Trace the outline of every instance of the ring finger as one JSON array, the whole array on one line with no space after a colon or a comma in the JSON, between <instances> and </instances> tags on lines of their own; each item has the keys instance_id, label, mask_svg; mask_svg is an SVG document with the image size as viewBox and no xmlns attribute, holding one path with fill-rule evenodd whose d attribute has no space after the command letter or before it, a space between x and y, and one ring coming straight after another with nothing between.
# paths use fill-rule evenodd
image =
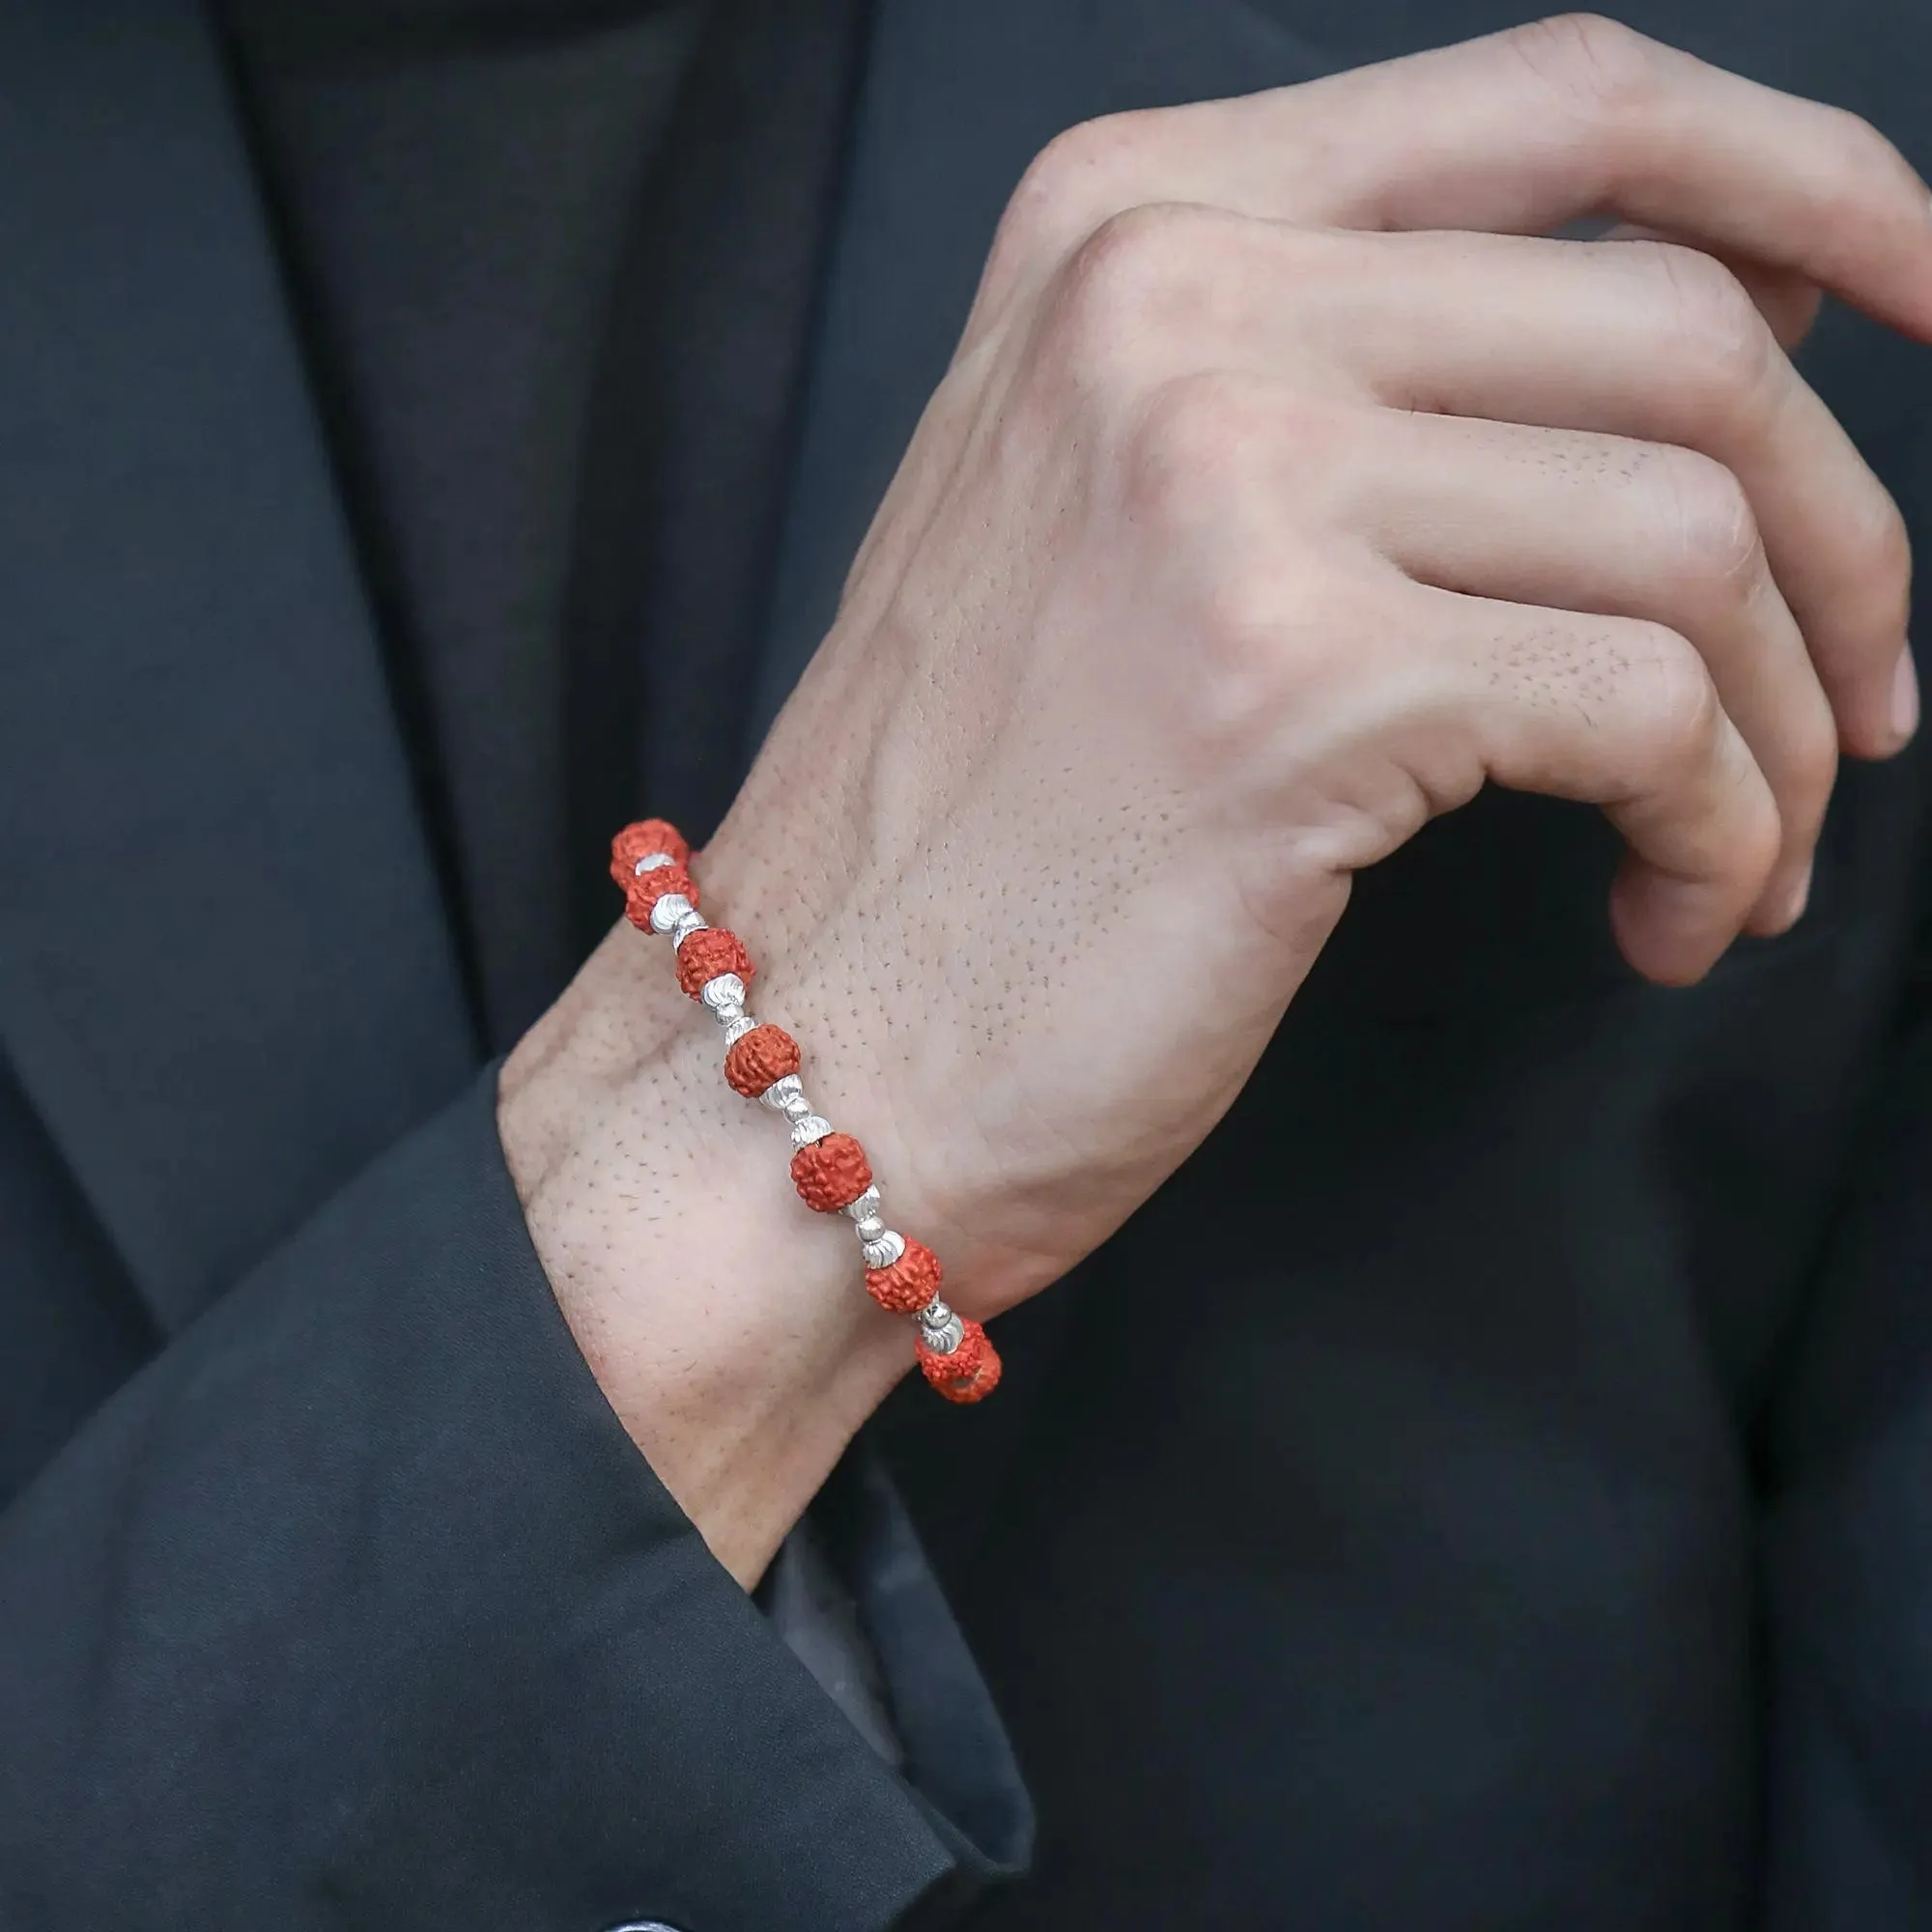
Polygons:
<instances>
[{"instance_id":1,"label":"ring finger","mask_svg":"<svg viewBox=\"0 0 1932 1932\"><path fill-rule=\"evenodd\" d=\"M1748 923L1758 933L1784 930L1803 911L1815 845L1835 775L1836 736L1833 716L1796 620L1776 584L1742 484L1718 463L1693 451L1600 434L1378 410L1344 474L1327 473L1331 503L1383 556L1414 581L1477 597L1657 622L1688 637L1704 658L1725 710L1749 747L1777 804L1783 835L1778 859Z\"/></svg>"}]
</instances>

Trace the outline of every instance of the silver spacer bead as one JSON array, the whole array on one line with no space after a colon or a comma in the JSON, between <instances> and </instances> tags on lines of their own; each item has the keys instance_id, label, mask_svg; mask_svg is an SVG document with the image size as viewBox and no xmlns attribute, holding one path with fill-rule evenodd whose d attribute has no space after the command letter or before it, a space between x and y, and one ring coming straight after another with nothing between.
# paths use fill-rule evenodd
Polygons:
<instances>
[{"instance_id":1,"label":"silver spacer bead","mask_svg":"<svg viewBox=\"0 0 1932 1932\"><path fill-rule=\"evenodd\" d=\"M673 854L659 852L646 855L637 860L633 872L640 876L644 873L676 864Z\"/></svg>"},{"instance_id":2,"label":"silver spacer bead","mask_svg":"<svg viewBox=\"0 0 1932 1932\"><path fill-rule=\"evenodd\" d=\"M829 1122L815 1115L808 1113L793 1122L791 1135L794 1146L801 1149L823 1139L835 1131Z\"/></svg>"},{"instance_id":3,"label":"silver spacer bead","mask_svg":"<svg viewBox=\"0 0 1932 1932\"><path fill-rule=\"evenodd\" d=\"M778 1079L759 1095L761 1103L774 1111L784 1113L793 1099L802 1098L802 1084L798 1074L788 1074Z\"/></svg>"},{"instance_id":4,"label":"silver spacer bead","mask_svg":"<svg viewBox=\"0 0 1932 1932\"><path fill-rule=\"evenodd\" d=\"M876 1185L868 1185L866 1190L847 1205L843 1211L856 1222L879 1212L881 1208L881 1195Z\"/></svg>"},{"instance_id":5,"label":"silver spacer bead","mask_svg":"<svg viewBox=\"0 0 1932 1932\"><path fill-rule=\"evenodd\" d=\"M681 921L694 914L689 898L680 894L668 894L659 897L651 910L650 921L652 931L662 934L670 932Z\"/></svg>"},{"instance_id":6,"label":"silver spacer bead","mask_svg":"<svg viewBox=\"0 0 1932 1932\"><path fill-rule=\"evenodd\" d=\"M956 1351L963 1341L963 1322L956 1313L936 1296L918 1316L923 1340L933 1352L947 1355Z\"/></svg>"},{"instance_id":7,"label":"silver spacer bead","mask_svg":"<svg viewBox=\"0 0 1932 1932\"><path fill-rule=\"evenodd\" d=\"M708 929L708 923L697 912L688 910L679 918L671 934L674 947L681 947L683 943L696 932Z\"/></svg>"},{"instance_id":8,"label":"silver spacer bead","mask_svg":"<svg viewBox=\"0 0 1932 1932\"><path fill-rule=\"evenodd\" d=\"M862 1249L865 1264L869 1269L893 1266L905 1253L905 1239L895 1231L886 1228L877 1238L865 1240Z\"/></svg>"},{"instance_id":9,"label":"silver spacer bead","mask_svg":"<svg viewBox=\"0 0 1932 1932\"><path fill-rule=\"evenodd\" d=\"M723 1018L722 1009L733 1009L732 1018L742 1014L746 989L743 980L735 973L724 973L716 976L702 984L700 995L701 1003Z\"/></svg>"},{"instance_id":10,"label":"silver spacer bead","mask_svg":"<svg viewBox=\"0 0 1932 1932\"><path fill-rule=\"evenodd\" d=\"M855 1234L862 1243L877 1242L887 1230L881 1215L875 1212L860 1218L855 1224Z\"/></svg>"},{"instance_id":11,"label":"silver spacer bead","mask_svg":"<svg viewBox=\"0 0 1932 1932\"><path fill-rule=\"evenodd\" d=\"M725 1028L724 1042L727 1050L748 1034L755 1030L760 1023L748 1013L742 1011L728 1019L722 1012L719 1016Z\"/></svg>"}]
</instances>

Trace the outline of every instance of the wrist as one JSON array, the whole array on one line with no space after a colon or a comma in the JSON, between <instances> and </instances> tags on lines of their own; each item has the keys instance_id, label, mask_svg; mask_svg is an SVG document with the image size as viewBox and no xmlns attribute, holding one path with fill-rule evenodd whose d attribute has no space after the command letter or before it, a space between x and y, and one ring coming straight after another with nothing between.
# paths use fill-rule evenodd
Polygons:
<instances>
[{"instance_id":1,"label":"wrist","mask_svg":"<svg viewBox=\"0 0 1932 1932\"><path fill-rule=\"evenodd\" d=\"M815 1215L801 1205L787 1179L788 1145L777 1122L731 1092L719 1077L716 1036L630 929L618 927L505 1065L499 1094L499 1133L538 1255L578 1345L627 1431L723 1563L749 1586L829 1473L851 1436L912 1361L911 1335L865 1295L844 1217Z\"/></svg>"},{"instance_id":2,"label":"wrist","mask_svg":"<svg viewBox=\"0 0 1932 1932\"><path fill-rule=\"evenodd\" d=\"M987 1320L1050 1283L1069 1264L1049 1234L1067 1198L1064 1173L1014 1157L1026 1137L988 1123L1016 1092L1012 1065L999 1040L966 1041L934 1007L934 993L974 951L965 934L956 952L935 957L933 902L923 881L895 880L849 864L830 810L817 822L796 809L797 788L770 797L771 747L700 861L706 915L753 938L758 972L749 1001L758 1017L785 1028L804 1047L803 1082L814 1110L864 1144L891 1227L932 1247L944 1264L944 1299L973 1320Z\"/></svg>"}]
</instances>

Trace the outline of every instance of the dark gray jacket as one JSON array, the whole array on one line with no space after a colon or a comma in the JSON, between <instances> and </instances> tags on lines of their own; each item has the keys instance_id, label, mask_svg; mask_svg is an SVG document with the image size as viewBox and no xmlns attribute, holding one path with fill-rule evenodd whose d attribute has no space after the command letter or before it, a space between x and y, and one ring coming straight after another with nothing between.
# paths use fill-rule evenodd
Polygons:
<instances>
[{"instance_id":1,"label":"dark gray jacket","mask_svg":"<svg viewBox=\"0 0 1932 1932\"><path fill-rule=\"evenodd\" d=\"M1679 995L1634 983L1603 927L1612 841L1586 812L1488 797L1373 874L1234 1119L1125 1232L1052 1295L1001 1324L1009 1385L982 1415L893 1405L868 1435L923 1529L944 1595L875 1460L854 1459L821 1501L814 1532L877 1662L893 1737L869 1742L711 1560L604 1406L536 1267L495 1141L488 1070L610 915L601 840L639 810L713 822L828 613L846 559L949 349L1003 196L1048 134L1097 110L1273 84L1503 22L1483 0L892 0L650 5L255 0L213 25L185 0L0 4L0 1926L582 1927L658 1919L690 1932L859 1931L950 1914L1025 1853L1029 1820L994 1706L1014 1739L1042 1821L1036 1872L976 1908L990 1927L1878 1928L1931 1922L1932 1037L1923 1008L1925 758L1845 774L1805 924ZM1927 162L1928 30L1903 0L1653 0L1634 21L1774 82L1859 106ZM1807 367L1921 527L1931 385L1925 354L1833 314Z\"/></svg>"}]
</instances>

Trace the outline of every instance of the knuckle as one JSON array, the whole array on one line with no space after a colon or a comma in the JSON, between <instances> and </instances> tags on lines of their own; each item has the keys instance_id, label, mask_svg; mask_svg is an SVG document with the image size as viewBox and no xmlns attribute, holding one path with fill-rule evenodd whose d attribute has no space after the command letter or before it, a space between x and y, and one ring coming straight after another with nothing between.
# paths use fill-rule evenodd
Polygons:
<instances>
[{"instance_id":1,"label":"knuckle","mask_svg":"<svg viewBox=\"0 0 1932 1932\"><path fill-rule=\"evenodd\" d=\"M1540 83L1556 91L1571 107L1598 117L1644 104L1656 90L1659 79L1658 44L1622 23L1602 14L1574 11L1542 18L1510 30L1503 38L1505 45L1525 65Z\"/></svg>"},{"instance_id":2,"label":"knuckle","mask_svg":"<svg viewBox=\"0 0 1932 1932\"><path fill-rule=\"evenodd\" d=\"M1122 304L1137 306L1173 279L1187 251L1191 232L1199 218L1194 211L1177 205L1149 204L1131 207L1108 215L1081 243L1069 264L1068 280L1077 296L1110 308Z\"/></svg>"},{"instance_id":3,"label":"knuckle","mask_svg":"<svg viewBox=\"0 0 1932 1932\"><path fill-rule=\"evenodd\" d=\"M1747 600L1761 595L1770 585L1769 566L1754 512L1742 483L1726 466L1691 451L1673 451L1664 464L1665 515L1676 559L1693 583L1715 585L1730 596Z\"/></svg>"},{"instance_id":4,"label":"knuckle","mask_svg":"<svg viewBox=\"0 0 1932 1932\"><path fill-rule=\"evenodd\" d=\"M1746 760L1733 768L1722 811L1706 824L1703 866L1710 875L1725 879L1732 890L1735 915L1741 922L1768 880L1785 845L1785 823L1778 800L1747 753Z\"/></svg>"},{"instance_id":5,"label":"knuckle","mask_svg":"<svg viewBox=\"0 0 1932 1932\"><path fill-rule=\"evenodd\" d=\"M1350 432L1341 415L1256 379L1208 372L1171 378L1154 386L1136 410L1125 442L1122 489L1126 522L1156 545L1187 607L1191 660L1206 702L1217 714L1251 721L1279 683L1301 641L1350 632L1377 637L1385 626L1360 624L1356 593L1332 543L1314 538L1296 514L1288 475L1311 456L1320 465Z\"/></svg>"},{"instance_id":6,"label":"knuckle","mask_svg":"<svg viewBox=\"0 0 1932 1932\"><path fill-rule=\"evenodd\" d=\"M1765 395L1783 357L1775 337L1748 291L1727 268L1700 250L1675 243L1641 242L1618 245L1633 248L1632 260L1654 275L1662 297L1663 366L1684 369L1718 408L1728 412L1747 408Z\"/></svg>"},{"instance_id":7,"label":"knuckle","mask_svg":"<svg viewBox=\"0 0 1932 1932\"><path fill-rule=\"evenodd\" d=\"M1254 404L1246 385L1217 374L1195 374L1163 382L1151 393L1128 438L1125 465L1129 510L1136 520L1167 530L1192 522L1205 513L1208 498L1219 498L1232 480L1230 473L1251 462L1255 430Z\"/></svg>"},{"instance_id":8,"label":"knuckle","mask_svg":"<svg viewBox=\"0 0 1932 1932\"><path fill-rule=\"evenodd\" d=\"M1895 144L1869 121L1846 108L1823 105L1818 109L1829 139L1843 163L1841 174L1846 216L1861 222L1870 218L1872 190L1903 197L1908 204L1922 204L1925 190L1919 177Z\"/></svg>"},{"instance_id":9,"label":"knuckle","mask_svg":"<svg viewBox=\"0 0 1932 1932\"><path fill-rule=\"evenodd\" d=\"M1094 124L1083 123L1055 135L1027 166L1007 204L1001 226L1022 236L1052 224L1074 198L1076 187L1091 178L1099 159Z\"/></svg>"},{"instance_id":10,"label":"knuckle","mask_svg":"<svg viewBox=\"0 0 1932 1932\"><path fill-rule=\"evenodd\" d=\"M1800 798L1808 802L1807 817L1820 817L1835 781L1838 762L1838 735L1833 711L1820 692L1786 721L1786 762L1789 785Z\"/></svg>"},{"instance_id":11,"label":"knuckle","mask_svg":"<svg viewBox=\"0 0 1932 1932\"><path fill-rule=\"evenodd\" d=\"M1237 738L1277 714L1279 699L1297 675L1334 654L1339 640L1356 645L1387 636L1393 627L1390 611L1378 607L1378 586L1356 580L1311 545L1251 543L1235 567L1219 571L1206 582L1195 617L1194 657L1206 704L1224 728L1214 735Z\"/></svg>"},{"instance_id":12,"label":"knuckle","mask_svg":"<svg viewBox=\"0 0 1932 1932\"><path fill-rule=\"evenodd\" d=\"M1910 535L1905 520L1894 499L1881 485L1874 484L1867 508L1861 519L1857 544L1862 554L1857 579L1870 603L1872 626L1889 635L1903 632L1909 623L1913 560Z\"/></svg>"},{"instance_id":13,"label":"knuckle","mask_svg":"<svg viewBox=\"0 0 1932 1932\"><path fill-rule=\"evenodd\" d=\"M1218 713L1250 714L1268 704L1271 692L1284 672L1283 640L1293 607L1289 588L1275 570L1258 560L1224 574L1208 585L1199 610L1194 648L1203 681Z\"/></svg>"},{"instance_id":14,"label":"knuckle","mask_svg":"<svg viewBox=\"0 0 1932 1932\"><path fill-rule=\"evenodd\" d=\"M1682 635L1662 624L1643 623L1638 626L1638 694L1643 733L1659 771L1676 771L1706 760L1724 722L1717 688L1701 656Z\"/></svg>"},{"instance_id":15,"label":"knuckle","mask_svg":"<svg viewBox=\"0 0 1932 1932\"><path fill-rule=\"evenodd\" d=\"M1005 209L994 240L993 256L996 261L1067 246L1098 217L1098 212L1108 204L1110 185L1120 172L1122 156L1132 143L1138 115L1122 114L1083 122L1062 131L1043 147L1027 167Z\"/></svg>"},{"instance_id":16,"label":"knuckle","mask_svg":"<svg viewBox=\"0 0 1932 1932\"><path fill-rule=\"evenodd\" d=\"M1062 272L1054 310L1054 334L1060 351L1081 374L1105 376L1117 373L1142 352L1163 319L1162 313L1184 276L1190 250L1191 210L1150 204L1108 215L1075 249Z\"/></svg>"},{"instance_id":17,"label":"knuckle","mask_svg":"<svg viewBox=\"0 0 1932 1932\"><path fill-rule=\"evenodd\" d=\"M1285 455L1293 451L1294 464L1325 467L1339 456L1348 426L1339 413L1259 379L1211 370L1170 377L1152 385L1135 412L1123 445L1127 509L1137 522L1170 533L1219 517L1233 528L1245 527L1264 501L1280 507Z\"/></svg>"}]
</instances>

